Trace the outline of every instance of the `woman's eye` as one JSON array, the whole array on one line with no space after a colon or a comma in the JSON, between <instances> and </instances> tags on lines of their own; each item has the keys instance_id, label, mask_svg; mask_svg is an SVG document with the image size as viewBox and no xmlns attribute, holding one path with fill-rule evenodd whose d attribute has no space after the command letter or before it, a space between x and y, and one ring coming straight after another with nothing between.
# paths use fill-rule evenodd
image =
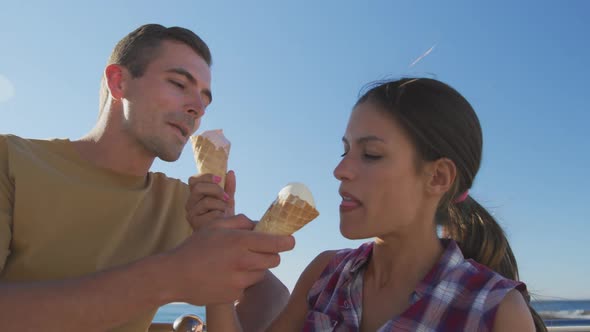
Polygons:
<instances>
[{"instance_id":1,"label":"woman's eye","mask_svg":"<svg viewBox=\"0 0 590 332\"><path fill-rule=\"evenodd\" d=\"M341 156L342 157L346 156L348 152L349 151L345 151Z\"/></svg>"},{"instance_id":2,"label":"woman's eye","mask_svg":"<svg viewBox=\"0 0 590 332\"><path fill-rule=\"evenodd\" d=\"M364 155L363 153L363 157L366 159L371 160L378 160L382 158L382 156L378 155L374 155L365 153Z\"/></svg>"}]
</instances>

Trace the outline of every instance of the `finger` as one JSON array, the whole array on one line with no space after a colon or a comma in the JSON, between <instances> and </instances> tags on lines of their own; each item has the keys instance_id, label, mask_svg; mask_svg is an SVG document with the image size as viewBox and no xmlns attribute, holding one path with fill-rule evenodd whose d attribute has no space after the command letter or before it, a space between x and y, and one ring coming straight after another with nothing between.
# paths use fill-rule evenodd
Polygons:
<instances>
[{"instance_id":1,"label":"finger","mask_svg":"<svg viewBox=\"0 0 590 332\"><path fill-rule=\"evenodd\" d=\"M295 242L294 238L289 235L276 235L258 232L250 232L245 240L246 241L246 245L251 251L263 253L277 253L287 251L293 249Z\"/></svg>"},{"instance_id":2,"label":"finger","mask_svg":"<svg viewBox=\"0 0 590 332\"><path fill-rule=\"evenodd\" d=\"M228 209L226 212L226 216L233 216L235 213L235 199L236 185L236 181L235 172L231 170L227 173L226 178L225 187L224 189L225 191L229 197L228 202L229 204Z\"/></svg>"},{"instance_id":3,"label":"finger","mask_svg":"<svg viewBox=\"0 0 590 332\"><path fill-rule=\"evenodd\" d=\"M208 197L214 198L221 201L228 201L229 198L218 185L207 183L199 183L194 185L193 189L188 197L186 206L187 210L192 206L198 204L203 198Z\"/></svg>"},{"instance_id":4,"label":"finger","mask_svg":"<svg viewBox=\"0 0 590 332\"><path fill-rule=\"evenodd\" d=\"M189 187L192 192L192 187L197 184L200 183L204 183L217 184L220 182L220 178L218 176L208 173L203 173L205 174L200 174L192 176L189 179Z\"/></svg>"},{"instance_id":5,"label":"finger","mask_svg":"<svg viewBox=\"0 0 590 332\"><path fill-rule=\"evenodd\" d=\"M224 192L222 188L218 185L214 183L208 182L194 182L190 189L191 196L196 195L215 196L213 197L223 198Z\"/></svg>"},{"instance_id":6,"label":"finger","mask_svg":"<svg viewBox=\"0 0 590 332\"><path fill-rule=\"evenodd\" d=\"M189 187L189 188L193 189L191 188L197 183L203 183L201 182L210 183L214 183L212 174L200 174L196 175L190 176L188 181Z\"/></svg>"},{"instance_id":7,"label":"finger","mask_svg":"<svg viewBox=\"0 0 590 332\"><path fill-rule=\"evenodd\" d=\"M218 226L213 223L217 220L224 218L224 212L217 210L198 216L198 217L191 216L187 217L188 221L192 226L194 231L195 230L203 228L216 227Z\"/></svg>"},{"instance_id":8,"label":"finger","mask_svg":"<svg viewBox=\"0 0 590 332\"><path fill-rule=\"evenodd\" d=\"M252 270L256 271L261 270L265 270L276 267L280 264L280 256L277 254L270 254L262 253L250 252L241 256L238 262L238 268L241 270Z\"/></svg>"},{"instance_id":9,"label":"finger","mask_svg":"<svg viewBox=\"0 0 590 332\"><path fill-rule=\"evenodd\" d=\"M195 203L191 200L187 202L185 208L187 219L201 219L205 217L209 212L218 211L220 212L220 217L224 217L227 210L227 203L216 199L208 198L207 200L203 199L202 201ZM203 220L207 220L206 218Z\"/></svg>"},{"instance_id":10,"label":"finger","mask_svg":"<svg viewBox=\"0 0 590 332\"><path fill-rule=\"evenodd\" d=\"M220 228L240 230L250 230L256 225L251 220L244 216L245 215L240 214L240 215L223 219L219 221L220 225L218 225ZM241 238L246 236L251 232L240 233L234 236Z\"/></svg>"},{"instance_id":11,"label":"finger","mask_svg":"<svg viewBox=\"0 0 590 332\"><path fill-rule=\"evenodd\" d=\"M219 211L224 212L228 209L228 203L219 199L210 197L205 197L196 203L191 200L187 201L187 206L186 210L188 215L197 217L201 215L215 210Z\"/></svg>"},{"instance_id":12,"label":"finger","mask_svg":"<svg viewBox=\"0 0 590 332\"><path fill-rule=\"evenodd\" d=\"M235 173L232 169L227 173L226 178L224 191L232 198L234 197L236 189L236 180Z\"/></svg>"}]
</instances>

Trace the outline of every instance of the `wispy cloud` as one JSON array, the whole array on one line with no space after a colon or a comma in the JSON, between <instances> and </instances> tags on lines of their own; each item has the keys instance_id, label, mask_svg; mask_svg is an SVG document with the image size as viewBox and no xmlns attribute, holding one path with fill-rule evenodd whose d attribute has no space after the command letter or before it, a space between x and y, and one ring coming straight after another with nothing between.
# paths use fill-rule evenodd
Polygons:
<instances>
[{"instance_id":1,"label":"wispy cloud","mask_svg":"<svg viewBox=\"0 0 590 332\"><path fill-rule=\"evenodd\" d=\"M435 48L437 44L436 43L425 52L413 61L409 66L410 68L414 66L424 58L430 54Z\"/></svg>"},{"instance_id":2,"label":"wispy cloud","mask_svg":"<svg viewBox=\"0 0 590 332\"><path fill-rule=\"evenodd\" d=\"M14 86L9 79L4 76L0 73L0 103L5 102L9 100L14 96L15 92Z\"/></svg>"}]
</instances>

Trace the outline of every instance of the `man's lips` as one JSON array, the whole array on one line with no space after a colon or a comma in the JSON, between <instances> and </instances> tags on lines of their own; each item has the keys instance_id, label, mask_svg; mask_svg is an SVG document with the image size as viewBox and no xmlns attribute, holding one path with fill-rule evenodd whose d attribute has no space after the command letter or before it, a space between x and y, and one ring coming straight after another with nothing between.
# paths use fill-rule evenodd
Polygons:
<instances>
[{"instance_id":1,"label":"man's lips","mask_svg":"<svg viewBox=\"0 0 590 332\"><path fill-rule=\"evenodd\" d=\"M189 135L190 131L187 127L180 124L172 123L168 123L173 127L174 127L179 130L182 136L186 138Z\"/></svg>"}]
</instances>

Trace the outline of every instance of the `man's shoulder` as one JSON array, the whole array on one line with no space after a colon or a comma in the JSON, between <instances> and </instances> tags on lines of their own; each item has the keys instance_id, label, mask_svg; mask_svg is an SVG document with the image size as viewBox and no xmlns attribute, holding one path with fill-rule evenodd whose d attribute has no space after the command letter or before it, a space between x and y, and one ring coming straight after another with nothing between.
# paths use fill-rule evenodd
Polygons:
<instances>
[{"instance_id":1,"label":"man's shoulder","mask_svg":"<svg viewBox=\"0 0 590 332\"><path fill-rule=\"evenodd\" d=\"M15 149L21 149L26 147L31 144L31 139L23 138L19 136L11 134L0 134L0 151L3 155Z\"/></svg>"},{"instance_id":2,"label":"man's shoulder","mask_svg":"<svg viewBox=\"0 0 590 332\"><path fill-rule=\"evenodd\" d=\"M154 184L161 186L177 188L181 190L188 190L188 184L177 178L171 177L164 173L154 171L150 171L149 174Z\"/></svg>"},{"instance_id":3,"label":"man's shoulder","mask_svg":"<svg viewBox=\"0 0 590 332\"><path fill-rule=\"evenodd\" d=\"M11 134L0 134L0 143L4 146L6 146L12 144L21 144L27 141L28 139L15 135Z\"/></svg>"},{"instance_id":4,"label":"man's shoulder","mask_svg":"<svg viewBox=\"0 0 590 332\"><path fill-rule=\"evenodd\" d=\"M180 185L187 185L186 183L181 180L177 178L172 177L162 172L156 171L150 171L150 176L151 176L159 181L160 181L168 183L172 183Z\"/></svg>"},{"instance_id":5,"label":"man's shoulder","mask_svg":"<svg viewBox=\"0 0 590 332\"><path fill-rule=\"evenodd\" d=\"M171 204L175 206L181 206L183 207L190 194L188 185L177 178L170 177L161 172L149 172L149 193L155 197L157 201L163 204Z\"/></svg>"},{"instance_id":6,"label":"man's shoulder","mask_svg":"<svg viewBox=\"0 0 590 332\"><path fill-rule=\"evenodd\" d=\"M27 160L43 160L49 156L56 154L66 156L70 154L67 143L68 143L68 139L59 139L55 138L51 139L47 139L25 138L20 136L9 134L0 134L0 155L2 159L6 161L15 160L21 160L21 156Z\"/></svg>"},{"instance_id":7,"label":"man's shoulder","mask_svg":"<svg viewBox=\"0 0 590 332\"><path fill-rule=\"evenodd\" d=\"M50 145L54 144L59 141L64 141L59 139L43 139L27 138L12 134L0 134L0 145L4 148L21 148L37 146L42 147L46 147Z\"/></svg>"}]
</instances>

